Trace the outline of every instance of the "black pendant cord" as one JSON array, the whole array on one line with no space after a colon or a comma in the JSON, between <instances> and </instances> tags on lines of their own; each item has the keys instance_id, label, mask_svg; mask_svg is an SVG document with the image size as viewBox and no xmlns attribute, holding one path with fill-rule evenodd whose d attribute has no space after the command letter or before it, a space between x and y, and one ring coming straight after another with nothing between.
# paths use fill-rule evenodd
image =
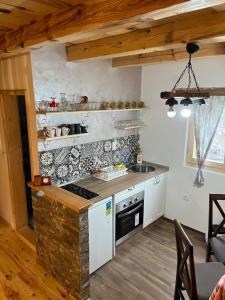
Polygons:
<instances>
[{"instance_id":1,"label":"black pendant cord","mask_svg":"<svg viewBox=\"0 0 225 300\"><path fill-rule=\"evenodd\" d=\"M187 91L188 95L191 87L191 83L192 81L191 79L191 75L193 76L194 82L198 91L200 92L200 89L195 75L194 70L193 70L191 61L192 57L192 53L190 53L189 56L189 60L185 68L182 72L180 76L174 86L172 90L172 92L174 92L179 84L184 75L187 70L188 70L188 84Z\"/></svg>"},{"instance_id":2,"label":"black pendant cord","mask_svg":"<svg viewBox=\"0 0 225 300\"><path fill-rule=\"evenodd\" d=\"M187 64L185 68L178 79L174 86L172 90L173 93L180 82L184 75L189 66L189 64Z\"/></svg>"}]
</instances>

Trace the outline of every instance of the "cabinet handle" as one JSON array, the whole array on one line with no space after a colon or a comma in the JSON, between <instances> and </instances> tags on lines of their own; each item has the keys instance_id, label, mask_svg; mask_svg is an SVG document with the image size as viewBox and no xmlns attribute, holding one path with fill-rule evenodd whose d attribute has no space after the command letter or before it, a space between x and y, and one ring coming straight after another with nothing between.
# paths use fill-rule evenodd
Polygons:
<instances>
[{"instance_id":1,"label":"cabinet handle","mask_svg":"<svg viewBox=\"0 0 225 300\"><path fill-rule=\"evenodd\" d=\"M37 193L36 191L36 196L38 197L42 197L46 194L42 191L38 191Z\"/></svg>"},{"instance_id":2,"label":"cabinet handle","mask_svg":"<svg viewBox=\"0 0 225 300\"><path fill-rule=\"evenodd\" d=\"M129 188L128 187L128 191L130 191L136 188L135 187L134 185L133 187Z\"/></svg>"}]
</instances>

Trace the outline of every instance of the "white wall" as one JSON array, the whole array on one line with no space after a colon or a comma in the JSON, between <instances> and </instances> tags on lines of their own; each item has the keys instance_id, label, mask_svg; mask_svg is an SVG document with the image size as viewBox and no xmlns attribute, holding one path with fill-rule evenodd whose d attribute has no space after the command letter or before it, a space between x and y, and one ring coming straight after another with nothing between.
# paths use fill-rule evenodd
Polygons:
<instances>
[{"instance_id":1,"label":"white wall","mask_svg":"<svg viewBox=\"0 0 225 300\"><path fill-rule=\"evenodd\" d=\"M169 119L166 114L168 107L164 106L164 101L160 99L160 92L166 90L170 90L184 67L185 62L173 62L146 66L142 68L142 90L141 92L142 98L150 108L146 115L146 120L149 126L142 131L141 140L144 151L144 159L170 166L168 181L166 209L166 216L172 219L176 218L184 224L199 230L205 232L207 227L208 209L208 197L209 193L225 193L225 174L209 172L205 170L205 186L200 189L193 187L193 183L196 171L195 169L185 166L187 122L177 111L177 116L173 119ZM202 60L195 60L193 64L200 86L205 87L225 87L225 58L209 58ZM188 195L191 198L189 202L184 201L184 195Z\"/></svg>"},{"instance_id":2,"label":"white wall","mask_svg":"<svg viewBox=\"0 0 225 300\"><path fill-rule=\"evenodd\" d=\"M53 46L51 47L45 47L38 49L32 51L32 61L33 81L35 96L36 100L48 99L52 96L59 97L60 92L64 92L68 95L76 94L77 95L87 95L91 101L100 101L104 100L111 101L131 101L140 99L141 85L141 68L131 68L117 69L111 67L111 60L100 60L76 63L66 61L65 46ZM131 112L122 112L116 113L102 113L73 115L69 117L61 116L49 118L47 123L58 125L68 123L75 123L84 120L89 126L90 136L79 139L77 143L83 143L122 136L128 134L127 132L114 129L114 125L118 120L135 118L135 113ZM70 146L74 144L74 139L68 139L63 141L53 142L48 146L48 150L64 146ZM43 150L43 144L39 142L39 150ZM38 123L42 123L42 119L40 119Z\"/></svg>"}]
</instances>

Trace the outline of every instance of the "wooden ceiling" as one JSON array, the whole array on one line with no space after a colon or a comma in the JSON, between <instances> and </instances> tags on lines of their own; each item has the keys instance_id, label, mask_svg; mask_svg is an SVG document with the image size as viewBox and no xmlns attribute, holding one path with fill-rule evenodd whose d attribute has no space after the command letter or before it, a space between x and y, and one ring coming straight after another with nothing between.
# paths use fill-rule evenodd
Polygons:
<instances>
[{"instance_id":1,"label":"wooden ceiling","mask_svg":"<svg viewBox=\"0 0 225 300\"><path fill-rule=\"evenodd\" d=\"M50 1L44 0L0 0L0 35L1 35L17 28L26 24L39 20L48 14L51 14L56 12L67 7L72 7L72 1L68 0L54 0Z\"/></svg>"},{"instance_id":2,"label":"wooden ceiling","mask_svg":"<svg viewBox=\"0 0 225 300\"><path fill-rule=\"evenodd\" d=\"M198 56L215 55L224 55L224 43L218 46L217 42L225 42L225 1L221 0L142 0L138 1L130 0L46 0L0 0L0 56L3 57L45 45L62 43L67 46L68 60L97 59L95 58L113 57L113 67L132 66L161 61L182 59L185 55L183 49L186 42L197 39L206 44ZM206 35L207 28L214 33L210 36L210 31ZM218 19L218 26L215 25ZM206 38L211 37L211 41Z\"/></svg>"}]
</instances>

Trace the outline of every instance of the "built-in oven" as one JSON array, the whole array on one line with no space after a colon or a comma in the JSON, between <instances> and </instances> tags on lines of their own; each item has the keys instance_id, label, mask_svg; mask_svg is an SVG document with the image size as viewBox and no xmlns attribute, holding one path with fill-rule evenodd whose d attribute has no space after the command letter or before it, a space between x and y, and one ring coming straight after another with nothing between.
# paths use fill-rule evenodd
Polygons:
<instances>
[{"instance_id":1,"label":"built-in oven","mask_svg":"<svg viewBox=\"0 0 225 300\"><path fill-rule=\"evenodd\" d=\"M143 228L143 224L144 202L144 191L141 191L137 193L132 195L131 195L117 203L116 204L116 212L115 233L116 245L118 245L125 240L135 233L139 230Z\"/></svg>"}]
</instances>

